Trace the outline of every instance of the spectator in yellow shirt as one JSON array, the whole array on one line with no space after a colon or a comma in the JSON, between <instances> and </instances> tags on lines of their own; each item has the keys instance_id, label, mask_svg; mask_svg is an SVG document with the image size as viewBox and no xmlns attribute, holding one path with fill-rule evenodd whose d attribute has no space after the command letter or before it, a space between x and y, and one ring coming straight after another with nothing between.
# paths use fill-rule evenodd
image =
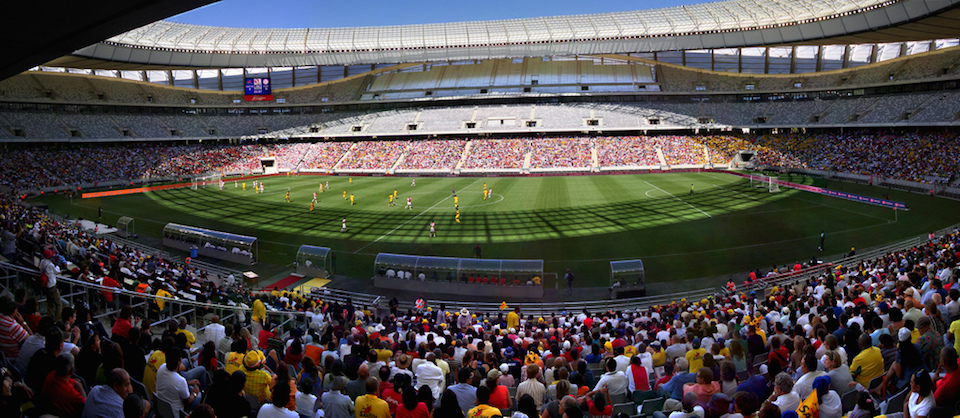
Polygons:
<instances>
[{"instance_id":1,"label":"spectator in yellow shirt","mask_svg":"<svg viewBox=\"0 0 960 418\"><path fill-rule=\"evenodd\" d=\"M860 352L851 362L850 371L856 382L860 383L863 387L868 387L871 380L884 374L884 364L883 357L879 348L872 346L872 338L867 334L862 334L859 340Z\"/></svg>"},{"instance_id":2,"label":"spectator in yellow shirt","mask_svg":"<svg viewBox=\"0 0 960 418\"><path fill-rule=\"evenodd\" d=\"M366 395L357 397L355 404L355 410L356 418L391 418L389 407L386 401L379 398L376 394L379 387L379 383L375 377L367 377L365 384Z\"/></svg>"},{"instance_id":3,"label":"spectator in yellow shirt","mask_svg":"<svg viewBox=\"0 0 960 418\"><path fill-rule=\"evenodd\" d=\"M706 353L705 349L701 348L701 341L699 338L695 338L692 343L693 347L693 350L687 352L685 357L689 365L689 370L698 370L703 367L703 357Z\"/></svg>"},{"instance_id":4,"label":"spectator in yellow shirt","mask_svg":"<svg viewBox=\"0 0 960 418\"><path fill-rule=\"evenodd\" d=\"M512 312L508 313L506 318L507 320L507 329L513 328L514 329L519 329L519 319L520 309L518 305Z\"/></svg>"},{"instance_id":5,"label":"spectator in yellow shirt","mask_svg":"<svg viewBox=\"0 0 960 418\"><path fill-rule=\"evenodd\" d=\"M179 324L178 329L176 333L185 335L187 342L187 349L191 348L196 341L196 339L193 333L185 329L187 323L186 318L182 317L179 320Z\"/></svg>"}]
</instances>

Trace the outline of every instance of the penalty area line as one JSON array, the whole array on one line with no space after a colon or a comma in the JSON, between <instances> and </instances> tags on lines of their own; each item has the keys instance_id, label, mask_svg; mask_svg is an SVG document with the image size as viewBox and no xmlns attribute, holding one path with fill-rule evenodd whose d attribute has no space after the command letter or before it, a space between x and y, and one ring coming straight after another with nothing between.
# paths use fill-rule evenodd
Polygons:
<instances>
[{"instance_id":1,"label":"penalty area line","mask_svg":"<svg viewBox=\"0 0 960 418\"><path fill-rule=\"evenodd\" d=\"M452 195L443 199L432 206L428 208L406 221L384 234L360 248L350 253L352 254L356 254L374 244L398 230L424 214L430 211L436 207L450 199ZM472 186L481 180L479 179L460 190L462 191Z\"/></svg>"},{"instance_id":2,"label":"penalty area line","mask_svg":"<svg viewBox=\"0 0 960 418\"><path fill-rule=\"evenodd\" d=\"M654 185L647 181L643 181L648 185L664 193L685 204L705 215L711 218L713 217L706 212L681 199L674 195Z\"/></svg>"}]
</instances>

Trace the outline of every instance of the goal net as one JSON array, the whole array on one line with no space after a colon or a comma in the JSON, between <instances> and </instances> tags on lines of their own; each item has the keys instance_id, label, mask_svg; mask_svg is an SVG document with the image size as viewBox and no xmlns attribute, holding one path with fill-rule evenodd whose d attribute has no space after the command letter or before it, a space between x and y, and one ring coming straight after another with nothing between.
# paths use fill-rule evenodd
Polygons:
<instances>
[{"instance_id":1,"label":"goal net","mask_svg":"<svg viewBox=\"0 0 960 418\"><path fill-rule=\"evenodd\" d=\"M750 186L756 188L762 188L766 189L771 193L775 193L780 192L779 184L776 177L768 176L760 174L750 175Z\"/></svg>"},{"instance_id":2,"label":"goal net","mask_svg":"<svg viewBox=\"0 0 960 418\"><path fill-rule=\"evenodd\" d=\"M191 189L196 190L199 188L205 188L209 185L217 188L221 180L221 175L212 175L210 176L206 176L194 177L191 182Z\"/></svg>"}]
</instances>

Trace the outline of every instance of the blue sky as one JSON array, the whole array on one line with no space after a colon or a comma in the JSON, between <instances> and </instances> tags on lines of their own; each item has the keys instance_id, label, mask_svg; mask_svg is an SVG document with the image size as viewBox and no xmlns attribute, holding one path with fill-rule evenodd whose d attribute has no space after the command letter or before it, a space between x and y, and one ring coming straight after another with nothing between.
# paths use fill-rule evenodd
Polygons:
<instances>
[{"instance_id":1,"label":"blue sky","mask_svg":"<svg viewBox=\"0 0 960 418\"><path fill-rule=\"evenodd\" d=\"M168 19L176 22L219 26L265 28L343 27L394 25L535 17L647 9L702 3L709 0L608 0L600 1L578 0L492 0L474 1L452 0L356 0L340 1L294 0L255 1L251 0L224 0Z\"/></svg>"}]
</instances>

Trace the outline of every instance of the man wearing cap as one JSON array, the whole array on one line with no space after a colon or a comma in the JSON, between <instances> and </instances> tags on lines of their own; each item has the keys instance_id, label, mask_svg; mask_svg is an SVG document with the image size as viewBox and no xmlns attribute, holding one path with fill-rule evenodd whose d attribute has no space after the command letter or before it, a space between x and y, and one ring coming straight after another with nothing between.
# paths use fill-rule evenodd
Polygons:
<instances>
[{"instance_id":1,"label":"man wearing cap","mask_svg":"<svg viewBox=\"0 0 960 418\"><path fill-rule=\"evenodd\" d=\"M852 361L850 367L850 371L856 382L860 383L863 387L869 387L869 381L884 374L884 364L882 355L879 348L873 346L869 335L861 335L859 341L860 352ZM904 337L910 339L910 331L905 328L901 328L899 332L902 342Z\"/></svg>"},{"instance_id":2,"label":"man wearing cap","mask_svg":"<svg viewBox=\"0 0 960 418\"><path fill-rule=\"evenodd\" d=\"M324 418L355 418L355 410L354 403L345 395L340 392L345 388L346 381L345 377L340 376L332 379L326 391L321 396L322 409L324 413Z\"/></svg>"},{"instance_id":3,"label":"man wearing cap","mask_svg":"<svg viewBox=\"0 0 960 418\"><path fill-rule=\"evenodd\" d=\"M56 256L56 252L50 248L43 251L43 258L38 267L41 273L41 277L46 277L46 284L43 284L41 278L41 285L46 296L48 315L52 317L58 322L61 320L61 313L63 308L61 296L57 287L57 276L60 272L59 260Z\"/></svg>"},{"instance_id":4,"label":"man wearing cap","mask_svg":"<svg viewBox=\"0 0 960 418\"><path fill-rule=\"evenodd\" d=\"M812 390L817 392L819 403L818 409L820 418L840 418L842 414L842 405L840 397L836 392L830 389L831 384L831 380L829 376L821 376L814 379L812 386Z\"/></svg>"},{"instance_id":5,"label":"man wearing cap","mask_svg":"<svg viewBox=\"0 0 960 418\"><path fill-rule=\"evenodd\" d=\"M689 370L699 370L703 365L703 357L706 353L706 349L701 348L701 338L694 338L693 343L692 341L693 350L688 351L685 355L685 359L686 359L689 366Z\"/></svg>"},{"instance_id":6,"label":"man wearing cap","mask_svg":"<svg viewBox=\"0 0 960 418\"><path fill-rule=\"evenodd\" d=\"M262 369L265 359L262 353L256 350L249 350L244 357L243 366L243 371L247 378L244 386L244 390L247 395L253 395L262 403L271 398L271 388L273 384L273 376Z\"/></svg>"}]
</instances>

